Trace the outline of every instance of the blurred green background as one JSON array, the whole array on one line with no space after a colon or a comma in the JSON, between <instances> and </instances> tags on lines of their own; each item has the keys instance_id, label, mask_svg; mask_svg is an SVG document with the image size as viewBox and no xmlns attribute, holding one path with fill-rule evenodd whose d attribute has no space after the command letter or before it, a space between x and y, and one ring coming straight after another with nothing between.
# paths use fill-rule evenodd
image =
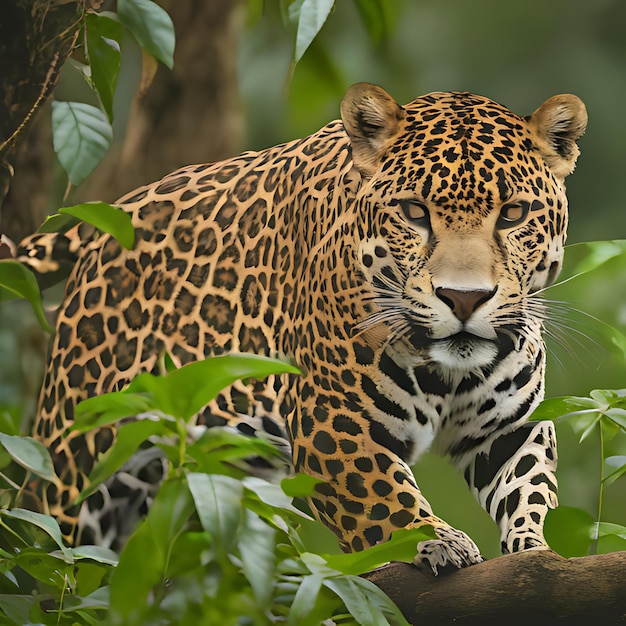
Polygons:
<instances>
[{"instance_id":1,"label":"blurred green background","mask_svg":"<svg viewBox=\"0 0 626 626\"><path fill-rule=\"evenodd\" d=\"M294 34L282 23L277 2L250 1L244 9L246 22L239 36L237 67L241 110L245 123L239 149L259 149L309 134L338 116L342 95L353 82L364 81L380 84L402 104L425 92L446 90L469 91L488 96L521 115L531 114L547 97L568 91L577 95L587 104L590 119L587 134L580 140L581 154L576 172L567 180L570 202L570 242L626 238L626 205L622 188L626 166L626 128L622 108L626 98L626 2L619 0L531 0L516 3L497 0L387 0L379 27L367 29L354 0L338 0L334 11L297 67L290 85L288 79ZM626 261L618 257L598 270L548 292L549 298L570 303L567 319L550 328L561 340L550 343L547 395L584 395L594 388L626 388L626 361L608 337L599 319L623 331L626 327ZM419 483L438 514L471 533L488 557L498 552L496 529L470 497L464 484L444 460L428 456L415 468ZM28 313L28 306L5 307L0 336L0 403L28 415L33 413L41 367L23 347L24 337L17 338L13 330ZM579 447L568 426L559 427L560 455L560 493L562 503L582 507L596 514L600 465L599 441L592 437ZM605 520L626 524L624 477L607 490ZM626 443L620 437L610 442L614 454L626 454Z\"/></svg>"}]
</instances>

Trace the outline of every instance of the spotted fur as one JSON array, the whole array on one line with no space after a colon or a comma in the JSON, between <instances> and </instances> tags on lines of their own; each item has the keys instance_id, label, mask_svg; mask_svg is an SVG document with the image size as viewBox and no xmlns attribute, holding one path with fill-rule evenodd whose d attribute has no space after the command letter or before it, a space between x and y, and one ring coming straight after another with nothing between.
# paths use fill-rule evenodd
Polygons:
<instances>
[{"instance_id":1,"label":"spotted fur","mask_svg":"<svg viewBox=\"0 0 626 626\"><path fill-rule=\"evenodd\" d=\"M387 539L398 528L432 524L438 538L419 544L416 558L437 572L446 567L463 567L483 560L472 540L433 514L409 467L429 447L449 456L482 506L499 523L503 552L546 547L542 527L547 509L556 505L556 445L551 422L526 423L543 394L544 348L541 335L544 312L537 294L558 275L568 219L564 179L573 170L586 120L584 105L573 95L554 96L527 119L486 98L466 93L432 93L401 107L379 87L361 83L350 88L342 104L342 117L307 138L215 164L188 166L122 198L118 204L131 215L137 232L134 250L123 250L114 238L67 235L63 249L77 257L59 314L41 399L35 435L51 449L62 484L45 492L46 505L59 519L66 536L109 543L120 537L122 522L142 514L164 470L163 458L137 458L83 505L79 514L73 505L98 454L109 447L116 434L111 426L86 435L67 431L80 399L121 388L141 371L154 371L164 351L179 365L224 352L251 352L293 359L305 373L300 377L289 375L228 389L198 416L198 424L233 424L245 432L262 432L291 449L293 468L323 479L310 503L317 516L338 535L345 550L359 550ZM22 259L41 263L46 235L22 247Z\"/></svg>"}]
</instances>

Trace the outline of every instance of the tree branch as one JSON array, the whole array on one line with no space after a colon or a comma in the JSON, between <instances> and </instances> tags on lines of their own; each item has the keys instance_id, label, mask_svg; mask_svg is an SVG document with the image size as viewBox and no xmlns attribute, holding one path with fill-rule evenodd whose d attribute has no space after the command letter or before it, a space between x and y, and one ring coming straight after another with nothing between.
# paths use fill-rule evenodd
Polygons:
<instances>
[{"instance_id":1,"label":"tree branch","mask_svg":"<svg viewBox=\"0 0 626 626\"><path fill-rule=\"evenodd\" d=\"M397 605L410 623L433 626L452 624L464 626L498 624L527 624L534 626L553 624L622 624L626 622L626 552L566 559L550 551L526 551L493 559L474 566L436 577L406 563L392 563L367 574L367 578L383 590Z\"/></svg>"}]
</instances>

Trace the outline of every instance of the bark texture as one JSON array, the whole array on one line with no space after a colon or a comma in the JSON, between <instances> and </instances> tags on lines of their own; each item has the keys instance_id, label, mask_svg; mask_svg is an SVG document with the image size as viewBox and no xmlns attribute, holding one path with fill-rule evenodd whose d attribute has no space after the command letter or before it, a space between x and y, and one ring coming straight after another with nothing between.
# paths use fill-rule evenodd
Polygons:
<instances>
[{"instance_id":1,"label":"bark texture","mask_svg":"<svg viewBox=\"0 0 626 626\"><path fill-rule=\"evenodd\" d=\"M50 150L40 151L38 147L42 140L50 143L50 135L45 125L26 140L27 131L56 84L62 67L70 55L80 33L80 20L86 0L55 2L48 0L3 0L0 4L0 205L3 209L0 215L0 231L15 240L34 231L45 217L47 193L41 191L51 184L52 159ZM20 183L15 185L14 172L20 172Z\"/></svg>"},{"instance_id":2,"label":"bark texture","mask_svg":"<svg viewBox=\"0 0 626 626\"><path fill-rule=\"evenodd\" d=\"M490 560L478 565L436 577L406 563L392 563L367 574L366 578L381 588L399 607L409 623L435 626L452 624L459 626L524 624L530 626L546 626L554 624L606 625L611 624L626 624L626 552L566 559L550 551L527 551Z\"/></svg>"}]
</instances>

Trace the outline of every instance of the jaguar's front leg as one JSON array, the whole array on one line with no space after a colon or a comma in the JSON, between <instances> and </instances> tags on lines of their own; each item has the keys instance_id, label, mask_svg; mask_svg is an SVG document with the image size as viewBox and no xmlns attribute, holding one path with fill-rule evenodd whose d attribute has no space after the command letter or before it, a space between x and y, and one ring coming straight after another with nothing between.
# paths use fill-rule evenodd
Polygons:
<instances>
[{"instance_id":1,"label":"jaguar's front leg","mask_svg":"<svg viewBox=\"0 0 626 626\"><path fill-rule=\"evenodd\" d=\"M457 462L457 466L461 469L476 499L498 524L500 531L502 553L509 553L536 548L549 549L543 534L544 520L548 509L557 507L557 483L555 475L557 460L556 440L553 423L548 421L526 423L513 431L494 439L488 451L476 455L465 464Z\"/></svg>"},{"instance_id":2,"label":"jaguar's front leg","mask_svg":"<svg viewBox=\"0 0 626 626\"><path fill-rule=\"evenodd\" d=\"M417 548L416 564L425 564L436 574L445 569L460 568L483 561L476 545L468 536L434 515L428 502L420 492L410 468L400 455L404 445L379 423L368 418L365 411L329 411L330 401L314 407L314 416L303 408L298 408L290 421L295 469L322 479L310 501L315 515L337 535L344 551L358 551L389 539L393 531L404 528L432 525L438 538L421 542Z\"/></svg>"}]
</instances>

